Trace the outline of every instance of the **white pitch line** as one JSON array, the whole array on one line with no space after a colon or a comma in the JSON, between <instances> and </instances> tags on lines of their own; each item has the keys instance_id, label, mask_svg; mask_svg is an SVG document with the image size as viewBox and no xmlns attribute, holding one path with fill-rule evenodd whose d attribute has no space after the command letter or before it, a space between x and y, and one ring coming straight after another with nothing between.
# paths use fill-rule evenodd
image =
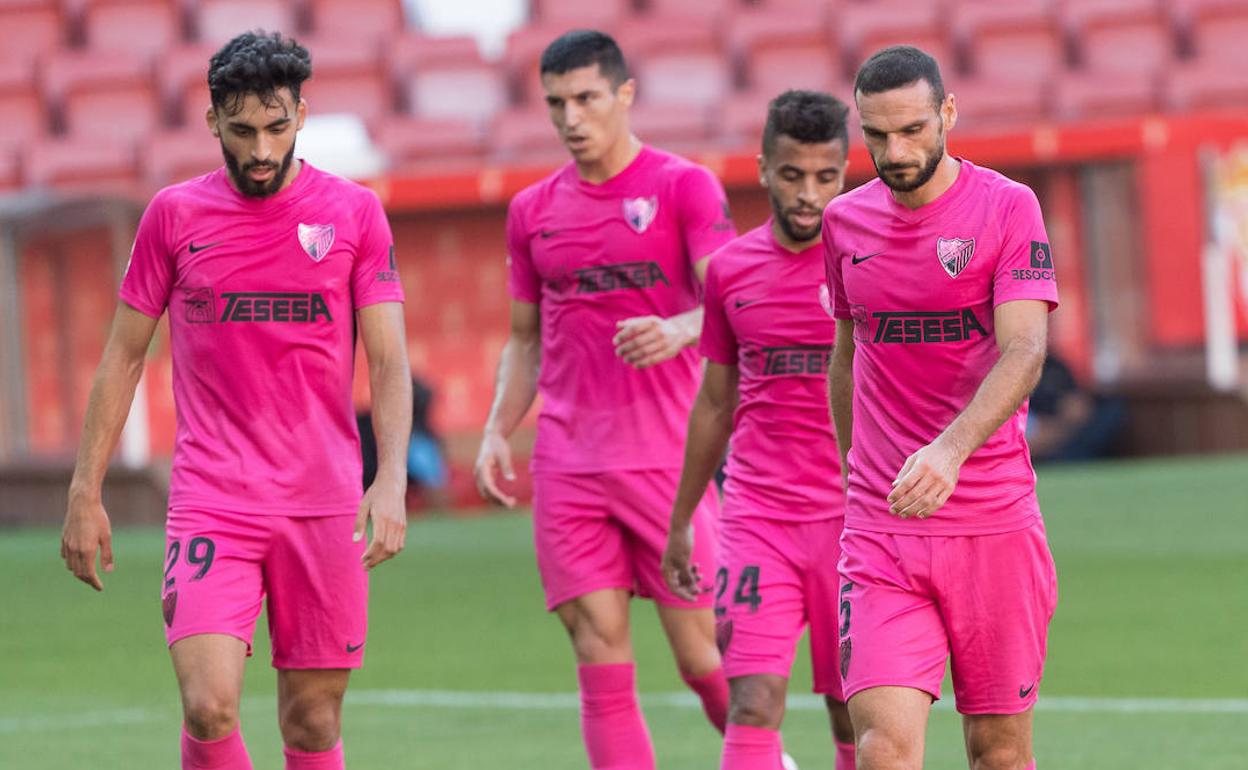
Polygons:
<instances>
[{"instance_id":1,"label":"white pitch line","mask_svg":"<svg viewBox=\"0 0 1248 770\"><path fill-rule=\"evenodd\" d=\"M513 691L385 690L359 690L347 692L346 704L355 707L411 708L518 711L539 710L572 711L580 707L577 693L537 693ZM1040 697L1036 707L1041 712L1132 714L1248 714L1248 699L1228 698L1122 698L1066 696ZM72 713L40 714L17 717L0 717L0 734L8 734L119 726L171 720L170 713L148 709L129 708ZM700 709L700 701L690 692L662 692L642 694L643 705L648 708ZM791 694L786 705L792 711L823 711L823 697L810 694ZM273 696L253 696L244 700L244 708L269 707ZM952 699L936 702L935 708L943 711L955 708Z\"/></svg>"}]
</instances>

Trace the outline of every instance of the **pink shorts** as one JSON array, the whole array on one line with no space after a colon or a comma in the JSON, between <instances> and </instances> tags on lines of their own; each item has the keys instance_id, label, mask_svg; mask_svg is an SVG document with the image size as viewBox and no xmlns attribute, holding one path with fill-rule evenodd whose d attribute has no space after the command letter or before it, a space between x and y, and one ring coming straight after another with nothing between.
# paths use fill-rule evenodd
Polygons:
<instances>
[{"instance_id":1,"label":"pink shorts","mask_svg":"<svg viewBox=\"0 0 1248 770\"><path fill-rule=\"evenodd\" d=\"M178 509L168 512L162 602L168 645L195 634L228 634L247 643L249 656L255 624L266 598L274 668L282 669L360 668L367 629L368 577L360 561L367 541L352 542L355 514L319 517L232 514Z\"/></svg>"},{"instance_id":2,"label":"pink shorts","mask_svg":"<svg viewBox=\"0 0 1248 770\"><path fill-rule=\"evenodd\" d=\"M938 700L947 658L952 657L954 690L958 712L965 714L1011 714L1024 712L1035 704L1045 659L1048 626L1057 602L1056 571L1040 520L1026 529L1000 534L969 536L916 536L847 529L842 537L841 640L840 668L847 697L876 686L902 686L923 690Z\"/></svg>"},{"instance_id":3,"label":"pink shorts","mask_svg":"<svg viewBox=\"0 0 1248 770\"><path fill-rule=\"evenodd\" d=\"M814 692L844 699L838 662L837 595L839 586L838 567L843 517L807 522L795 522L732 514L721 521L720 549L722 564L715 577L715 606L717 634L727 678L763 674L789 678L799 638L807 624L810 628Z\"/></svg>"},{"instance_id":4,"label":"pink shorts","mask_svg":"<svg viewBox=\"0 0 1248 770\"><path fill-rule=\"evenodd\" d=\"M536 473L533 478L534 536L537 561L549 611L570 600L598 590L618 588L675 607L711 607L709 593L692 604L670 592L661 573L661 558L666 546L669 515L679 479L680 470L645 470L579 474ZM715 571L718 501L713 487L709 487L694 515L694 561L708 582Z\"/></svg>"}]
</instances>

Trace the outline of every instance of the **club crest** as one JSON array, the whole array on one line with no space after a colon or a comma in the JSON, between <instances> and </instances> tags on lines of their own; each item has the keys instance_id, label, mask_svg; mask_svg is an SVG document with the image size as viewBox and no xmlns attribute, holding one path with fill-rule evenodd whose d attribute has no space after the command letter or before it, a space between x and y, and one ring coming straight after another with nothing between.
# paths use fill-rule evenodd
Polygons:
<instances>
[{"instance_id":1,"label":"club crest","mask_svg":"<svg viewBox=\"0 0 1248 770\"><path fill-rule=\"evenodd\" d=\"M298 238L304 250L315 263L323 260L330 250L334 241L335 230L333 225L315 224L311 225L300 223L297 227Z\"/></svg>"},{"instance_id":2,"label":"club crest","mask_svg":"<svg viewBox=\"0 0 1248 770\"><path fill-rule=\"evenodd\" d=\"M641 234L647 230L657 214L658 204L657 196L649 196L651 197L627 198L622 201L624 218L629 225L636 233Z\"/></svg>"},{"instance_id":3,"label":"club crest","mask_svg":"<svg viewBox=\"0 0 1248 770\"><path fill-rule=\"evenodd\" d=\"M174 620L177 606L178 592L174 590L165 595L162 599L162 612L165 623L167 627L171 626Z\"/></svg>"},{"instance_id":4,"label":"club crest","mask_svg":"<svg viewBox=\"0 0 1248 770\"><path fill-rule=\"evenodd\" d=\"M975 239L953 239L937 238L937 256L942 266L951 278L955 278L962 272L973 256L975 249Z\"/></svg>"}]
</instances>

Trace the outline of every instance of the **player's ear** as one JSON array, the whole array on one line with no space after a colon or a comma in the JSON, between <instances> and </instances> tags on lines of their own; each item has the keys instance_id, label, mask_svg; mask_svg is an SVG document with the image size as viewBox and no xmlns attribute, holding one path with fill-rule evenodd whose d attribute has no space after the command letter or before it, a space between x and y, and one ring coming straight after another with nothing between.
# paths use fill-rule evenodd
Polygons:
<instances>
[{"instance_id":1,"label":"player's ear","mask_svg":"<svg viewBox=\"0 0 1248 770\"><path fill-rule=\"evenodd\" d=\"M618 86L616 90L617 98L625 108L630 108L636 96L636 82L634 78L629 78Z\"/></svg>"},{"instance_id":2,"label":"player's ear","mask_svg":"<svg viewBox=\"0 0 1248 770\"><path fill-rule=\"evenodd\" d=\"M941 106L940 112L944 131L947 132L956 126L957 119L957 112L954 93L950 92L946 96Z\"/></svg>"},{"instance_id":3,"label":"player's ear","mask_svg":"<svg viewBox=\"0 0 1248 770\"><path fill-rule=\"evenodd\" d=\"M205 113L206 124L213 136L219 139L221 134L215 106L210 106Z\"/></svg>"},{"instance_id":4,"label":"player's ear","mask_svg":"<svg viewBox=\"0 0 1248 770\"><path fill-rule=\"evenodd\" d=\"M764 189L768 189L769 187L767 175L767 167L765 155L761 153L756 156L758 166L759 182Z\"/></svg>"},{"instance_id":5,"label":"player's ear","mask_svg":"<svg viewBox=\"0 0 1248 770\"><path fill-rule=\"evenodd\" d=\"M308 106L306 100L302 97L300 97L296 110L296 131L301 130L304 125L308 111Z\"/></svg>"}]
</instances>

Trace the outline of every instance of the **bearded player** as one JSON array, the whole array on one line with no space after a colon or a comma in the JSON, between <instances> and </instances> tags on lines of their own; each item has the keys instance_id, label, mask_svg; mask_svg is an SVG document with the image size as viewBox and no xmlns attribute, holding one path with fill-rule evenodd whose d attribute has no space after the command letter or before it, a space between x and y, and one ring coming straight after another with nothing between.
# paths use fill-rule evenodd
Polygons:
<instances>
[{"instance_id":1,"label":"bearded player","mask_svg":"<svg viewBox=\"0 0 1248 770\"><path fill-rule=\"evenodd\" d=\"M238 713L244 667L261 604L266 600L274 666L278 671L278 713L287 770L335 770L345 766L340 735L341 705L350 670L361 666L367 630L367 571L401 550L405 535L405 453L412 409L400 290L388 222L375 194L295 158L295 140L308 112L299 90L312 71L308 51L287 37L247 33L233 39L211 58L208 75L212 104L206 115L208 130L221 142L225 168L158 192L141 219L112 329L90 396L64 530L62 556L77 577L102 591L95 564L98 550L106 573L113 568L109 521L100 499L105 466L122 430L157 320L168 311L173 355L173 384L178 420L170 492L162 595L166 634L183 702L182 764L183 770L252 768L239 728ZM368 359L380 469L361 500L361 460L351 398L355 339L359 334ZM366 550L363 538L369 519L374 533Z\"/></svg>"},{"instance_id":2,"label":"bearded player","mask_svg":"<svg viewBox=\"0 0 1248 770\"><path fill-rule=\"evenodd\" d=\"M691 599L698 594L702 564L693 563L690 523L702 492L731 441L720 531L720 565L713 583L719 642L732 695L721 763L722 770L781 770L781 727L789 678L798 639L809 624L815 691L824 695L831 717L838 770L854 768L853 734L837 668L837 564L845 498L839 484L829 482L829 470L840 463L827 408L826 373L836 327L830 313L820 232L823 207L842 190L847 150L846 105L828 94L789 90L770 103L759 159L760 181L770 196L771 219L717 251L708 268L701 352L708 359L702 385L690 417L683 472L671 519L663 572L674 592Z\"/></svg>"},{"instance_id":3,"label":"bearded player","mask_svg":"<svg viewBox=\"0 0 1248 770\"><path fill-rule=\"evenodd\" d=\"M592 768L653 769L653 748L637 701L628 604L632 594L653 599L683 679L701 698L710 721L723 730L728 692L715 642L709 595L687 600L668 590L660 571L667 511L678 481L685 423L697 389L700 365L695 349L703 320L699 290L708 255L735 235L722 186L706 169L643 144L629 131L628 114L636 90L619 48L609 36L591 30L563 34L542 53L540 71L551 119L573 159L563 168L514 197L507 219L512 329L500 361L496 393L475 469L482 496L511 506L515 501L501 489L499 475L513 476L508 438L540 392L543 400L533 457L535 547L547 606L568 630L577 664L583 737ZM700 561L714 563L716 496L705 483L694 519Z\"/></svg>"},{"instance_id":4,"label":"bearded player","mask_svg":"<svg viewBox=\"0 0 1248 770\"><path fill-rule=\"evenodd\" d=\"M954 96L945 92L937 63L913 47L893 47L871 56L856 74L855 95L866 144L880 178L832 201L824 216L824 241L837 330L828 390L849 485L841 562L841 669L857 741L857 763L864 770L915 770L923 765L924 734L932 701L940 697L946 659L951 657L957 709L962 713L969 764L976 770L1033 769L1032 714L1045 657L1047 628L1056 603L1056 575L1035 493L1035 478L1024 437L1028 395L1038 380L1046 348L1047 313L1058 303L1052 257L1037 199L1031 189L946 152L945 139L957 120Z\"/></svg>"}]
</instances>

